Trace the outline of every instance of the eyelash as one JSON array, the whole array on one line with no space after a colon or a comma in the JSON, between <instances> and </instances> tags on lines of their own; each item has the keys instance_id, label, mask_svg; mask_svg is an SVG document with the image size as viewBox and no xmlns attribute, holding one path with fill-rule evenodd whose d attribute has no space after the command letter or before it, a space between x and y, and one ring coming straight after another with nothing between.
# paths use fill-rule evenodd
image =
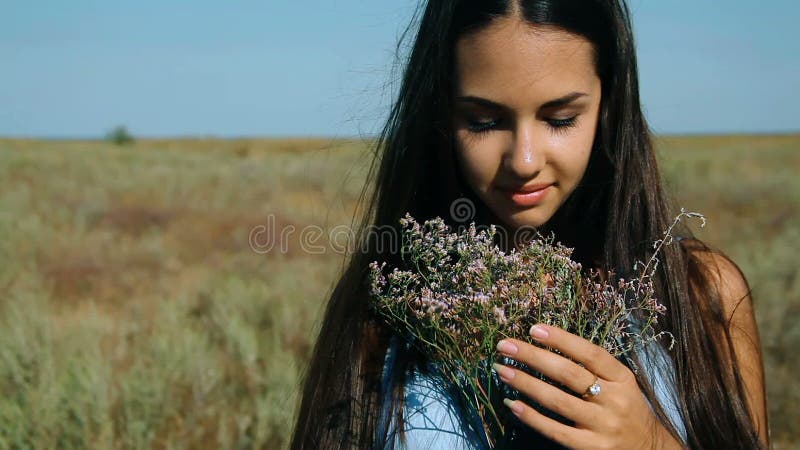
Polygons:
<instances>
[{"instance_id":1,"label":"eyelash","mask_svg":"<svg viewBox=\"0 0 800 450\"><path fill-rule=\"evenodd\" d=\"M576 124L577 115L566 119L551 119L546 121L554 133L562 133L575 126ZM470 121L468 124L469 131L476 134L483 134L493 130L498 125L499 121L496 120L482 122L480 121Z\"/></svg>"}]
</instances>

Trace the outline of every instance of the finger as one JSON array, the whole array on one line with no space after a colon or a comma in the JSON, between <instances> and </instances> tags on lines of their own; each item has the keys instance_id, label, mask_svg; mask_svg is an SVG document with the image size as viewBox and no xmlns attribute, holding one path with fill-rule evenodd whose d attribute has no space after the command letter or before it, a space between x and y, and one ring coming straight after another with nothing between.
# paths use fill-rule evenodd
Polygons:
<instances>
[{"instance_id":1,"label":"finger","mask_svg":"<svg viewBox=\"0 0 800 450\"><path fill-rule=\"evenodd\" d=\"M542 324L532 326L531 336L538 342L548 347L558 350L575 361L580 363L592 373L603 379L611 381L625 381L630 374L630 370L603 348L592 343L587 340L560 328Z\"/></svg>"},{"instance_id":2,"label":"finger","mask_svg":"<svg viewBox=\"0 0 800 450\"><path fill-rule=\"evenodd\" d=\"M595 376L585 368L562 356L545 349L517 340L508 338L498 343L497 349L504 355L522 363L549 379L565 386L577 394L582 395L595 380Z\"/></svg>"},{"instance_id":3,"label":"finger","mask_svg":"<svg viewBox=\"0 0 800 450\"><path fill-rule=\"evenodd\" d=\"M494 364L493 367L502 381L545 408L574 422L579 426L586 427L595 423L600 407L596 404L586 402L550 384L517 369L499 364Z\"/></svg>"},{"instance_id":4,"label":"finger","mask_svg":"<svg viewBox=\"0 0 800 450\"><path fill-rule=\"evenodd\" d=\"M564 424L543 415L520 400L513 401L509 399L504 399L504 402L519 419L522 422L540 433L544 436L569 448L585 448L590 441L591 431L583 429L578 429Z\"/></svg>"}]
</instances>

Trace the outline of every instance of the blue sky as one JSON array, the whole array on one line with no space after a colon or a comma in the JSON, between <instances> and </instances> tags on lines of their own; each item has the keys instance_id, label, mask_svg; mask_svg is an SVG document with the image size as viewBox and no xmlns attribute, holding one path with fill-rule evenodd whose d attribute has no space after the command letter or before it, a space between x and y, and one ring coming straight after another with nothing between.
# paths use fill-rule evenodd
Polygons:
<instances>
[{"instance_id":1,"label":"blue sky","mask_svg":"<svg viewBox=\"0 0 800 450\"><path fill-rule=\"evenodd\" d=\"M0 136L71 137L98 137L117 124L124 124L136 136L291 136L295 135L360 136L376 133L392 97L392 64L396 41L415 7L416 1L360 0L172 1L0 0ZM642 101L652 127L657 133L776 132L800 131L800 39L791 38L800 19L800 3L793 1L630 0L639 55Z\"/></svg>"}]
</instances>

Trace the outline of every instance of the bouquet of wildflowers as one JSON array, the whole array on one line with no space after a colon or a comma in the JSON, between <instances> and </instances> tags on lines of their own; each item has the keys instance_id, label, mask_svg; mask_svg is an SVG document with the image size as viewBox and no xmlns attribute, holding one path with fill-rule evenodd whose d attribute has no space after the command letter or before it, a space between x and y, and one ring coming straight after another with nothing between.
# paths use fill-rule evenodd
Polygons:
<instances>
[{"instance_id":1,"label":"bouquet of wildflowers","mask_svg":"<svg viewBox=\"0 0 800 450\"><path fill-rule=\"evenodd\" d=\"M459 233L451 231L440 217L418 224L408 213L400 222L403 228L401 255L404 267L386 268L386 263L372 262L370 266L372 308L385 323L434 363L439 375L459 392L466 404L479 413L488 443L493 446L505 432L504 420L498 412L497 390L507 389L501 395L514 398L519 395L497 380L490 367L496 358L496 342L507 337L532 342L527 332L534 323L545 323L562 328L601 346L614 356L621 357L637 346L661 336L652 328L666 308L654 298L652 275L658 262L655 253L637 278L628 280L609 276L603 277L597 272L584 273L580 264L569 258L573 250L540 235L519 248L504 253L495 243L496 227L478 231L474 222ZM670 237L671 226L662 240L655 242L656 253ZM520 363L503 357L503 362L531 372ZM673 226L685 215L699 215L682 211Z\"/></svg>"}]
</instances>

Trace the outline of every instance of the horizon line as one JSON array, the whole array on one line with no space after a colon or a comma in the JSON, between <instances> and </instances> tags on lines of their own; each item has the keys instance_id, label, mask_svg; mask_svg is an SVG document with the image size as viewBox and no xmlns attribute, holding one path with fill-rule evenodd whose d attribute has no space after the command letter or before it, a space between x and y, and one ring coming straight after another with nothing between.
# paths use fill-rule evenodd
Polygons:
<instances>
[{"instance_id":1,"label":"horizon line","mask_svg":"<svg viewBox=\"0 0 800 450\"><path fill-rule=\"evenodd\" d=\"M365 140L376 139L379 135L346 135L312 134L303 135L297 134L249 134L235 135L213 134L190 134L138 135L131 133L134 140L196 140L200 139L209 140L290 140L294 139L345 140ZM800 135L800 129L792 130L739 131L707 131L667 132L663 133L651 132L652 137L703 137L726 136L785 136ZM7 140L31 140L54 141L104 141L108 139L104 136L81 136L33 135L0 135L0 139Z\"/></svg>"}]
</instances>

